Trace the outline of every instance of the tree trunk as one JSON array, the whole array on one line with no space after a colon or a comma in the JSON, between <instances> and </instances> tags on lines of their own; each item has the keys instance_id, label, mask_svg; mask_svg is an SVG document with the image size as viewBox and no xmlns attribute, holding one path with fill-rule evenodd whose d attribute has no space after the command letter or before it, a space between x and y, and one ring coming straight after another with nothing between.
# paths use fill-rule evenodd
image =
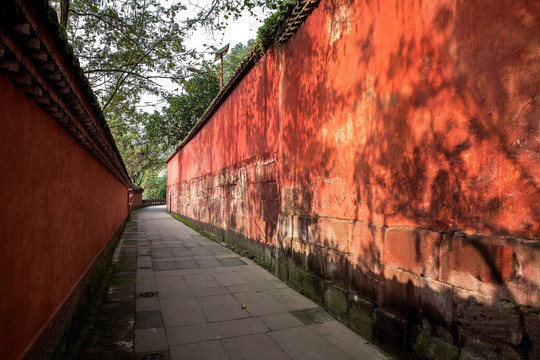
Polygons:
<instances>
[{"instance_id":1,"label":"tree trunk","mask_svg":"<svg viewBox=\"0 0 540 360\"><path fill-rule=\"evenodd\" d=\"M60 21L61 25L67 28L69 11L70 5L70 0L61 0L60 7Z\"/></svg>"}]
</instances>

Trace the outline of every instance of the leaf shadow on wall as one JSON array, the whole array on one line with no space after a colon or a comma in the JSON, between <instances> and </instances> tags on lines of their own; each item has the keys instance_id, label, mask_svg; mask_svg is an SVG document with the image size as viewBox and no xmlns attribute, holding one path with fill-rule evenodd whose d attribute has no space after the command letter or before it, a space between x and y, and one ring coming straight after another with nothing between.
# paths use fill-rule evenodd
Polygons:
<instances>
[{"instance_id":1,"label":"leaf shadow on wall","mask_svg":"<svg viewBox=\"0 0 540 360\"><path fill-rule=\"evenodd\" d=\"M352 192L355 206L353 219L373 227L372 238L378 226L403 225L435 230L450 236L459 230L474 233L510 235L536 239L539 233L540 201L538 180L540 93L538 52L533 47L540 12L537 5L521 2L505 5L457 1L455 8L441 6L435 13L430 29L417 38L408 27L403 27L385 63L378 52L382 36L374 18L354 45L315 41L309 30L299 32L291 39L284 67L282 118L283 169L282 210L299 221L305 216L317 223L321 188L335 176L345 174L342 162L351 148L353 168L351 186L341 190L347 193ZM524 325L518 309L512 305L489 305L479 298L469 297L449 286L439 290L418 274L411 279L402 279L383 268L382 252L367 242L361 258L349 259L348 286L354 283L361 298L413 324L423 324L454 344L469 346L475 353L492 347L492 351L519 357L530 347L527 336L522 336ZM493 297L517 303L515 288L510 288L491 247L466 235L467 244L472 247L488 270L487 283L494 285ZM366 135L342 146L329 140L321 131L328 123L341 121L335 114L354 114ZM485 323L471 320L467 309L489 315L492 320L501 306L512 322L498 333ZM356 55L358 74L341 72L333 67L345 53ZM346 23L342 8L353 5L352 1L324 2L333 18ZM540 290L534 278L515 279L521 288L534 293ZM302 265L329 278L324 269L339 265L309 266L320 261L306 259ZM414 259L421 259L422 242L416 239ZM353 83L344 87L337 76L349 76ZM404 11L396 1L397 24ZM482 345L475 346L469 338L477 338ZM322 238L321 247L332 247ZM369 107L362 107L361 99L367 100ZM348 218L345 211L335 216ZM376 70L382 62L388 67ZM310 257L306 252L295 257ZM376 71L372 79L365 76Z\"/></svg>"}]
</instances>

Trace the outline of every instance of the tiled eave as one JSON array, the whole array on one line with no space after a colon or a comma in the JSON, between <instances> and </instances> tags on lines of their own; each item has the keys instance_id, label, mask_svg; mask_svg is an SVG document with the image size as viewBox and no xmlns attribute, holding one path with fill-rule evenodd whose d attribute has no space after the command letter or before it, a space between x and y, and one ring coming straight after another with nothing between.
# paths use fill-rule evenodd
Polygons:
<instances>
[{"instance_id":1,"label":"tiled eave","mask_svg":"<svg viewBox=\"0 0 540 360\"><path fill-rule=\"evenodd\" d=\"M49 115L71 136L125 185L130 187L131 183L125 167L96 99L71 47L62 37L55 14L43 0L2 0L0 7L0 71L9 77L13 83Z\"/></svg>"}]
</instances>

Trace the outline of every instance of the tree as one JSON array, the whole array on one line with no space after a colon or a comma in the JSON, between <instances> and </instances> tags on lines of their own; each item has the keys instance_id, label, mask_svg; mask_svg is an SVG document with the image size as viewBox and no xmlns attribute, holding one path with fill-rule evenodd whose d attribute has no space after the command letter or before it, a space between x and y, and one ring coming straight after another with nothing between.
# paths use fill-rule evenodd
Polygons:
<instances>
[{"instance_id":1,"label":"tree","mask_svg":"<svg viewBox=\"0 0 540 360\"><path fill-rule=\"evenodd\" d=\"M203 68L205 73L195 75L184 83L184 91L181 95L169 97L168 101L169 105L165 111L164 116L153 118L147 125L146 130L148 135L152 142L162 144L162 150L169 152L173 150L188 134L207 108L219 91L219 82L216 69L209 64L205 64Z\"/></svg>"},{"instance_id":2,"label":"tree","mask_svg":"<svg viewBox=\"0 0 540 360\"><path fill-rule=\"evenodd\" d=\"M195 52L187 50L183 44L187 32L177 21L177 15L185 9L182 5L176 4L165 6L158 0L135 0L113 1L91 0L73 0L68 11L70 15L67 30L69 38L89 80L100 102L106 117L116 95L121 93L125 101L136 104L143 93L160 94L164 92L158 81L163 78L179 82L185 77L185 66L196 57ZM66 12L62 8L61 15Z\"/></svg>"},{"instance_id":3,"label":"tree","mask_svg":"<svg viewBox=\"0 0 540 360\"><path fill-rule=\"evenodd\" d=\"M209 31L222 30L229 19L236 19L245 9L253 14L256 8L275 9L279 0L211 0L203 7L193 5L198 10L193 14L187 14L186 7L178 3L159 0L48 0L60 11L60 21L66 28L68 35L106 115L116 94L121 90L134 105L143 92L168 96L159 83L159 79L167 79L180 83L186 76L185 68L202 57L196 51L185 48L184 41L194 30L202 27ZM216 50L211 45L209 51Z\"/></svg>"},{"instance_id":4,"label":"tree","mask_svg":"<svg viewBox=\"0 0 540 360\"><path fill-rule=\"evenodd\" d=\"M252 39L245 45L241 43L236 44L226 56L223 61L224 75L224 82L227 82L235 73L239 65L253 47L256 41Z\"/></svg>"},{"instance_id":5,"label":"tree","mask_svg":"<svg viewBox=\"0 0 540 360\"><path fill-rule=\"evenodd\" d=\"M184 79L184 65L196 58L195 54L184 48L183 43L186 33L177 21L177 15L185 8L178 4L164 5L158 0L70 0L53 0L52 4L61 9L61 23L66 26L69 39L97 96L130 176L134 187L143 186L163 168L166 155L158 144L149 141L144 126L153 119L162 116L158 113L149 114L137 110L137 105L144 93L168 95L158 82L161 78L179 82Z\"/></svg>"},{"instance_id":6,"label":"tree","mask_svg":"<svg viewBox=\"0 0 540 360\"><path fill-rule=\"evenodd\" d=\"M148 123L161 116L157 111L152 114L136 110L138 109L127 102L122 101L122 92L114 100L121 102L112 107L108 117L108 122L118 148L122 156L133 185L136 188L141 187L148 174L157 174L163 167L166 154L162 152L158 144L152 143L147 137L145 131L144 124Z\"/></svg>"},{"instance_id":7,"label":"tree","mask_svg":"<svg viewBox=\"0 0 540 360\"><path fill-rule=\"evenodd\" d=\"M167 180L167 176L162 176L161 172L153 178L149 179L143 183L144 191L143 197L146 199L154 199L165 200L166 198Z\"/></svg>"},{"instance_id":8,"label":"tree","mask_svg":"<svg viewBox=\"0 0 540 360\"><path fill-rule=\"evenodd\" d=\"M184 82L184 91L181 95L168 97L168 106L165 111L164 116L154 118L152 122L147 123L147 133L152 142L161 143L164 151L171 152L189 133L197 122L207 109L219 91L218 69L216 65L207 63L203 63L201 72ZM237 70L238 66L253 47L254 41L250 40L247 45L238 44L233 47L229 54L226 55L223 61L224 65L224 78L225 82L229 80Z\"/></svg>"},{"instance_id":9,"label":"tree","mask_svg":"<svg viewBox=\"0 0 540 360\"><path fill-rule=\"evenodd\" d=\"M220 89L218 82L210 77L200 75L185 81L189 74L184 70L187 66L200 60L201 55L184 47L184 41L194 29L201 27L212 30L222 29L228 19L235 19L244 10L253 11L257 6L264 5L272 7L271 1L249 0L211 0L207 6L200 7L194 16L185 13L186 7L174 1L152 0L48 0L60 13L60 21L66 29L68 37L95 92L135 187L147 183L162 169L165 155L184 138ZM145 93L161 95L169 100L169 108L162 114L158 113L148 114L137 111L137 105ZM162 78L184 85L185 89L181 96L172 96L159 85ZM215 69L208 64L207 71L212 73ZM235 69L234 61L227 60ZM234 70L224 70L230 75ZM230 66L225 61L224 68Z\"/></svg>"}]
</instances>

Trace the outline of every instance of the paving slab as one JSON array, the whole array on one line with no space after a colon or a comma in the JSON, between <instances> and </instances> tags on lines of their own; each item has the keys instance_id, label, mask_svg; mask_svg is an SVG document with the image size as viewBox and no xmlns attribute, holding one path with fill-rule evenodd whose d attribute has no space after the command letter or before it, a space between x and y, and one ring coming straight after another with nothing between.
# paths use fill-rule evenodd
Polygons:
<instances>
[{"instance_id":1,"label":"paving slab","mask_svg":"<svg viewBox=\"0 0 540 360\"><path fill-rule=\"evenodd\" d=\"M260 360L292 360L277 343L266 333L236 337L222 340L223 347L224 347L231 360L255 359ZM264 348L264 352L260 350Z\"/></svg>"},{"instance_id":2,"label":"paving slab","mask_svg":"<svg viewBox=\"0 0 540 360\"><path fill-rule=\"evenodd\" d=\"M119 263L126 281L118 283L111 293L112 298L124 299L115 292L132 293L131 308L134 313L134 340L131 346L135 359L181 360L186 359L208 360L215 359L270 359L274 360L319 359L387 359L387 355L334 319L318 305L291 289L285 284L249 259L242 257L223 246L204 237L167 214L163 205L138 210L135 214L136 226L132 226L120 253Z\"/></svg>"},{"instance_id":3,"label":"paving slab","mask_svg":"<svg viewBox=\"0 0 540 360\"><path fill-rule=\"evenodd\" d=\"M220 295L198 297L198 300L203 310L208 322L213 322L238 319L250 317L249 313L235 297L231 294L222 294Z\"/></svg>"},{"instance_id":4,"label":"paving slab","mask_svg":"<svg viewBox=\"0 0 540 360\"><path fill-rule=\"evenodd\" d=\"M196 299L191 298L189 299L183 299L180 301L176 299L161 302L161 310L163 314L164 322L167 328L190 325L207 323L207 319L199 303Z\"/></svg>"},{"instance_id":5,"label":"paving slab","mask_svg":"<svg viewBox=\"0 0 540 360\"><path fill-rule=\"evenodd\" d=\"M210 340L219 340L232 337L268 332L269 330L262 321L256 318L247 318L243 319L187 326L168 328L167 331L168 340L170 345L177 345L186 344Z\"/></svg>"},{"instance_id":6,"label":"paving slab","mask_svg":"<svg viewBox=\"0 0 540 360\"><path fill-rule=\"evenodd\" d=\"M159 328L135 329L135 353L145 353L157 351L161 351L168 350L169 346L167 340L165 328L161 327Z\"/></svg>"},{"instance_id":7,"label":"paving slab","mask_svg":"<svg viewBox=\"0 0 540 360\"><path fill-rule=\"evenodd\" d=\"M271 330L279 330L291 328L296 327L303 326L304 324L294 316L289 313L281 313L277 314L274 314L259 316L259 319Z\"/></svg>"},{"instance_id":8,"label":"paving slab","mask_svg":"<svg viewBox=\"0 0 540 360\"><path fill-rule=\"evenodd\" d=\"M277 301L276 299L266 292L260 291L253 291L251 292L243 292L235 293L234 296L239 302L245 306L245 310L252 316L259 316L273 314L282 314L288 312L287 308Z\"/></svg>"},{"instance_id":9,"label":"paving slab","mask_svg":"<svg viewBox=\"0 0 540 360\"><path fill-rule=\"evenodd\" d=\"M196 359L205 360L220 360L229 359L226 351L220 340L213 340L211 341L205 341L197 343L188 344L171 347L171 358L174 360L192 360Z\"/></svg>"},{"instance_id":10,"label":"paving slab","mask_svg":"<svg viewBox=\"0 0 540 360\"><path fill-rule=\"evenodd\" d=\"M312 330L304 326L270 332L269 334L280 347L294 360L309 360L313 359L330 360L349 360L352 358L337 347L328 342L325 338L317 334Z\"/></svg>"}]
</instances>

